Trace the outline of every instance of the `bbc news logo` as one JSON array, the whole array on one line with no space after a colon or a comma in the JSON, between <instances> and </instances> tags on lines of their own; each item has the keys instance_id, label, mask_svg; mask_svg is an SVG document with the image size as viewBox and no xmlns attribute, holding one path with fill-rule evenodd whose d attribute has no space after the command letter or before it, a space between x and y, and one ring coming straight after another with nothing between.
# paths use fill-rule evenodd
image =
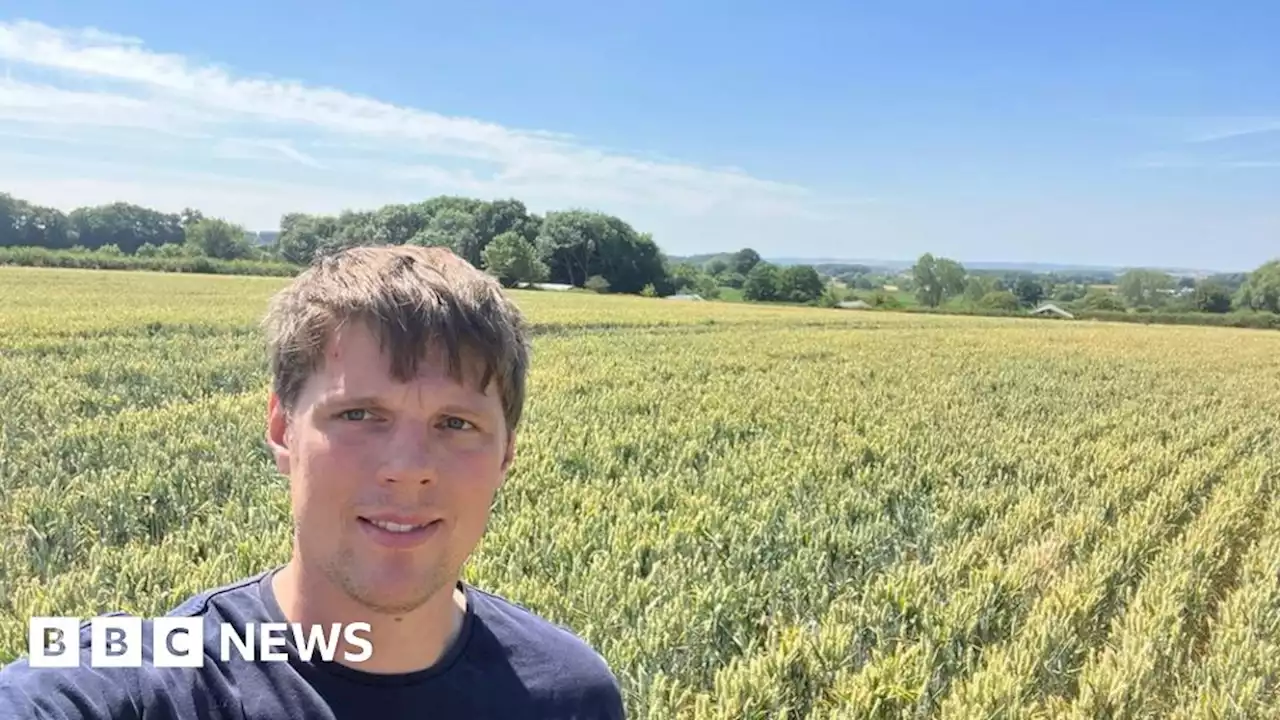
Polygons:
<instances>
[{"instance_id":1,"label":"bbc news logo","mask_svg":"<svg viewBox=\"0 0 1280 720\"><path fill-rule=\"evenodd\" d=\"M90 668L142 667L142 648L147 640L151 641L152 666L164 668L199 668L208 660L205 645L205 624L203 618L161 617L150 619L150 632L144 631L142 617L110 616L90 619ZM219 634L219 657L224 664L236 658L254 662L287 662L289 639L302 660L309 662L317 657L327 663L337 659L340 639L360 650L340 653L343 661L357 663L366 661L372 656L372 645L365 635L371 631L369 623L335 624L327 626L290 623L247 623L243 630L229 624L221 624ZM29 665L34 668L77 668L81 662L81 619L74 617L32 617L29 624Z\"/></svg>"}]
</instances>

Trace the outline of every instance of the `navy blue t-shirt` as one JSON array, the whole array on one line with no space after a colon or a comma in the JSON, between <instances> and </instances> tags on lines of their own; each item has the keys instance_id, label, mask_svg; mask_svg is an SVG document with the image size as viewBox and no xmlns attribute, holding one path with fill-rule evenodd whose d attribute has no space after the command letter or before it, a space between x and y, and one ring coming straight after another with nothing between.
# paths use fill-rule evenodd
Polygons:
<instances>
[{"instance_id":1,"label":"navy blue t-shirt","mask_svg":"<svg viewBox=\"0 0 1280 720\"><path fill-rule=\"evenodd\" d=\"M462 583L467 608L459 638L432 668L401 675L369 674L335 662L301 659L289 638L289 662L250 662L233 652L231 661L223 663L219 627L228 622L243 634L246 623L287 622L271 591L272 570L195 596L168 614L203 618L205 659L201 668L156 668L151 662L151 621L145 619L142 668L90 668L90 634L88 622L82 626L79 668L32 668L25 657L0 671L0 718L183 720L271 720L361 718L464 718L622 720L624 713L618 681L601 656L575 634L503 599Z\"/></svg>"}]
</instances>

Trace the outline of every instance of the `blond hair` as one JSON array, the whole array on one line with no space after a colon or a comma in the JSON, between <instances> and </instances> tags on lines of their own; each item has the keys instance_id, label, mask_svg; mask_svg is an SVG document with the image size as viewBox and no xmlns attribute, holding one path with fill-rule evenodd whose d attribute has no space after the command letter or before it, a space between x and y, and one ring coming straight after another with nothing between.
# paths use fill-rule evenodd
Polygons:
<instances>
[{"instance_id":1,"label":"blond hair","mask_svg":"<svg viewBox=\"0 0 1280 720\"><path fill-rule=\"evenodd\" d=\"M287 411L292 411L308 377L322 366L325 349L337 328L350 321L364 321L379 339L383 351L390 354L392 376L403 383L415 376L419 362L432 350L442 351L449 364L448 372L457 382L466 382L477 368L480 390L496 380L508 429L514 433L523 412L529 356L527 329L519 309L504 295L498 282L446 248L409 246L353 247L335 254L319 257L287 287L272 298L263 324L267 337L273 388ZM477 365L464 366L464 359Z\"/></svg>"}]
</instances>

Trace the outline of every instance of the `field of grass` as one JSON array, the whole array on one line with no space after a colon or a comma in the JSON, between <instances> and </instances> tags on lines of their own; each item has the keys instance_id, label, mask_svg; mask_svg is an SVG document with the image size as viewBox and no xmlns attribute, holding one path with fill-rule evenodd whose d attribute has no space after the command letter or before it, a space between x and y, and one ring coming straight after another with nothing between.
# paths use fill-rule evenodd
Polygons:
<instances>
[{"instance_id":1,"label":"field of grass","mask_svg":"<svg viewBox=\"0 0 1280 720\"><path fill-rule=\"evenodd\" d=\"M622 679L630 718L1070 717L1265 717L1280 714L1280 508L1274 500L1280 468L1280 334L1245 330L880 313L517 291L537 331L528 412L515 467L468 578L575 629L603 653ZM27 617L123 611L157 616L192 594L287 560L289 499L262 443L268 377L256 322L281 279L0 267L0 539L0 663L12 661L25 647Z\"/></svg>"}]
</instances>

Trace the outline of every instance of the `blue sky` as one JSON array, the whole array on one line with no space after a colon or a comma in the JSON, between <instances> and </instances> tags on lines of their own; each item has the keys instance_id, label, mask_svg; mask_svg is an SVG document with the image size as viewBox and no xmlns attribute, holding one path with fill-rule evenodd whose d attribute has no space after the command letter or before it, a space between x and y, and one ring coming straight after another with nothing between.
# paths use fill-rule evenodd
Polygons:
<instances>
[{"instance_id":1,"label":"blue sky","mask_svg":"<svg viewBox=\"0 0 1280 720\"><path fill-rule=\"evenodd\" d=\"M618 214L675 255L754 247L767 256L909 259L927 251L964 260L1249 269L1280 254L1280 10L1275 2L928 1L862 2L494 2L194 2L9 0L0 10L0 191L64 208L123 200L175 211L190 205L260 230L274 228L285 211L338 212L447 194L520 198L537 212L580 206Z\"/></svg>"}]
</instances>

